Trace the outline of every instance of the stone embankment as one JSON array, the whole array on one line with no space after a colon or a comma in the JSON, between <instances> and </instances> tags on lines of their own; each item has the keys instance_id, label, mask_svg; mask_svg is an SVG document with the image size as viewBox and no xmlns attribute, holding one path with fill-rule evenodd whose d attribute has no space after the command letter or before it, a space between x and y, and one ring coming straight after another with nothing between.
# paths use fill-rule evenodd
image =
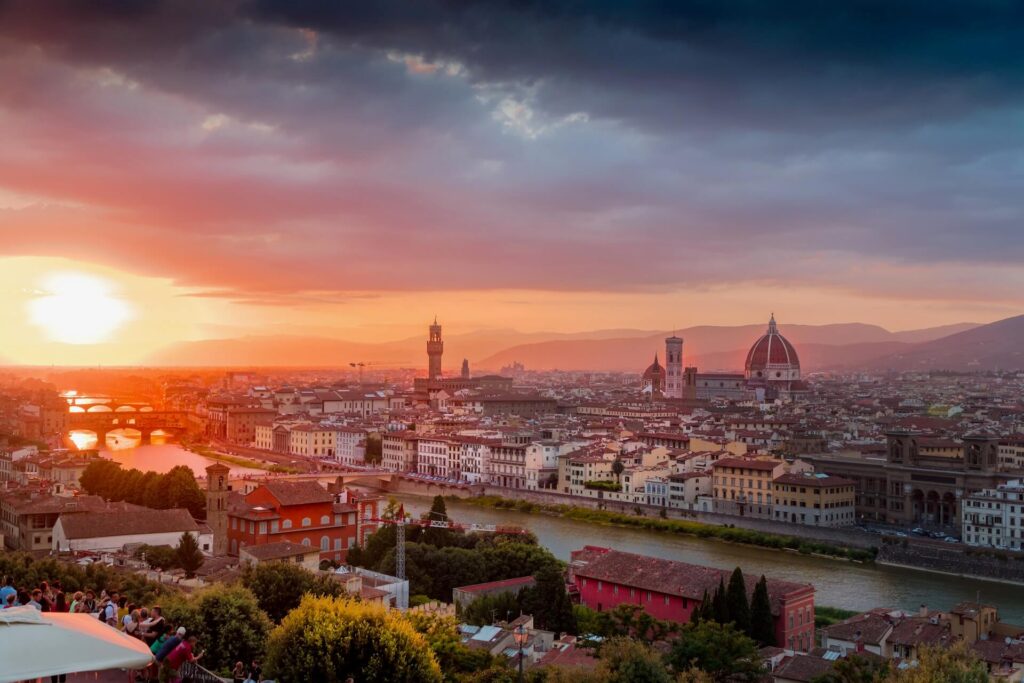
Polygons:
<instances>
[{"instance_id":1,"label":"stone embankment","mask_svg":"<svg viewBox=\"0 0 1024 683\"><path fill-rule=\"evenodd\" d=\"M667 519L678 519L718 526L728 525L763 533L797 537L815 541L864 549L879 546L880 536L855 529L813 527L745 516L724 515L718 513L663 508L649 505L602 501L594 498L572 496L552 491L529 491L488 486L474 488L474 494L496 496L517 500L523 500L544 505L570 505L583 508L598 509L634 515L638 510L648 517L658 517L664 509Z\"/></svg>"},{"instance_id":2,"label":"stone embankment","mask_svg":"<svg viewBox=\"0 0 1024 683\"><path fill-rule=\"evenodd\" d=\"M920 544L905 544L901 541L881 544L876 561L883 564L906 567L962 577L981 578L1018 584L1024 584L1024 555L995 552L985 552L973 549L951 548Z\"/></svg>"}]
</instances>

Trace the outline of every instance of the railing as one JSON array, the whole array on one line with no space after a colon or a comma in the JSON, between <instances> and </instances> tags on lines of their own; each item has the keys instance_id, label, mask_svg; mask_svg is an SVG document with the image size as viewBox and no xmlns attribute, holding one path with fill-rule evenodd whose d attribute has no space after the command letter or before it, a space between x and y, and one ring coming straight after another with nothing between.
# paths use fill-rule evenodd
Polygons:
<instances>
[{"instance_id":1,"label":"railing","mask_svg":"<svg viewBox=\"0 0 1024 683\"><path fill-rule=\"evenodd\" d=\"M193 662L187 662L182 665L179 671L180 676L183 681L190 681L193 683L229 683L229 679L222 678L216 675L197 664Z\"/></svg>"}]
</instances>

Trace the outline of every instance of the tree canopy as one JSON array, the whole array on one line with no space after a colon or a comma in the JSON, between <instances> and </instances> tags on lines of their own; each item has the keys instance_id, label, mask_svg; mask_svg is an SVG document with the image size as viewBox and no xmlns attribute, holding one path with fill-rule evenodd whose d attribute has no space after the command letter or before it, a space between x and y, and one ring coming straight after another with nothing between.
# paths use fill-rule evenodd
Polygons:
<instances>
[{"instance_id":1,"label":"tree canopy","mask_svg":"<svg viewBox=\"0 0 1024 683\"><path fill-rule=\"evenodd\" d=\"M723 624L711 621L702 621L698 624L689 624L684 627L679 636L673 643L666 660L677 671L685 671L693 667L708 673L714 681L740 681L757 680L763 672L755 642L730 624Z\"/></svg>"},{"instance_id":2,"label":"tree canopy","mask_svg":"<svg viewBox=\"0 0 1024 683\"><path fill-rule=\"evenodd\" d=\"M149 472L144 473L137 469L124 470L117 462L101 459L91 463L85 468L79 480L83 491L114 501L123 501L156 509L186 508L197 519L205 518L205 495L198 485L191 469L182 465L173 468L164 474Z\"/></svg>"},{"instance_id":3,"label":"tree canopy","mask_svg":"<svg viewBox=\"0 0 1024 683\"><path fill-rule=\"evenodd\" d=\"M425 636L417 631L410 622L398 613L379 605L358 602L345 598L316 597L306 596L298 607L287 615L270 636L267 647L266 669L269 676L283 681L310 681L339 682L350 676L362 683L412 682L421 683L441 682L442 678L440 666Z\"/></svg>"},{"instance_id":4,"label":"tree canopy","mask_svg":"<svg viewBox=\"0 0 1024 683\"><path fill-rule=\"evenodd\" d=\"M236 661L248 662L262 657L272 625L266 614L260 609L256 596L244 586L236 585L218 585L207 588L189 597L182 596L166 601L163 605L164 614L169 623L185 627L188 632L197 636L200 649L205 650L203 665L211 670L228 672Z\"/></svg>"},{"instance_id":5,"label":"tree canopy","mask_svg":"<svg viewBox=\"0 0 1024 683\"><path fill-rule=\"evenodd\" d=\"M294 563L280 562L270 562L246 567L242 574L242 584L256 595L260 606L274 622L280 622L288 613L299 605L303 597L308 594L319 596L341 596L344 592L343 586L328 576L320 576Z\"/></svg>"}]
</instances>

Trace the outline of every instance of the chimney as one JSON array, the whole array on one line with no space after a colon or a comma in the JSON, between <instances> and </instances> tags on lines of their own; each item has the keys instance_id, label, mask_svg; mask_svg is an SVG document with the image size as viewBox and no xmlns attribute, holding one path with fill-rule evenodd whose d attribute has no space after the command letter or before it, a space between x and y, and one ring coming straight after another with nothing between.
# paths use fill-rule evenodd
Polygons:
<instances>
[{"instance_id":1,"label":"chimney","mask_svg":"<svg viewBox=\"0 0 1024 683\"><path fill-rule=\"evenodd\" d=\"M859 629L855 633L855 652L859 653L864 652L864 646L862 638L862 633Z\"/></svg>"},{"instance_id":2,"label":"chimney","mask_svg":"<svg viewBox=\"0 0 1024 683\"><path fill-rule=\"evenodd\" d=\"M928 610L926 604L922 603L919 608L919 616L922 617L927 617L928 615Z\"/></svg>"}]
</instances>

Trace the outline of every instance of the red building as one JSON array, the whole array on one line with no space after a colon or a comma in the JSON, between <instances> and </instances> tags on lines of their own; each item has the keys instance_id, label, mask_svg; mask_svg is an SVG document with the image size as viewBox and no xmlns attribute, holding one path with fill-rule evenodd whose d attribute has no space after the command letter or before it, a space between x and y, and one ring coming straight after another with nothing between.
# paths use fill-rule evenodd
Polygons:
<instances>
[{"instance_id":1,"label":"red building","mask_svg":"<svg viewBox=\"0 0 1024 683\"><path fill-rule=\"evenodd\" d=\"M598 611L610 609L624 603L639 605L650 615L661 620L688 623L694 608L700 605L705 593L713 594L721 582L728 584L730 572L708 567L617 551L601 547L587 546L571 553L570 572L583 605ZM775 624L776 646L806 651L814 647L814 587L809 584L800 584L768 579L767 584ZM746 577L748 597L752 596L758 577Z\"/></svg>"},{"instance_id":2,"label":"red building","mask_svg":"<svg viewBox=\"0 0 1024 683\"><path fill-rule=\"evenodd\" d=\"M244 503L233 505L228 513L227 532L229 554L237 556L241 547L286 541L319 548L321 559L343 563L349 548L357 544L365 544L367 536L377 529L377 524L372 521L378 518L380 498L346 490L333 495L314 481L277 481L263 484L244 497Z\"/></svg>"}]
</instances>

